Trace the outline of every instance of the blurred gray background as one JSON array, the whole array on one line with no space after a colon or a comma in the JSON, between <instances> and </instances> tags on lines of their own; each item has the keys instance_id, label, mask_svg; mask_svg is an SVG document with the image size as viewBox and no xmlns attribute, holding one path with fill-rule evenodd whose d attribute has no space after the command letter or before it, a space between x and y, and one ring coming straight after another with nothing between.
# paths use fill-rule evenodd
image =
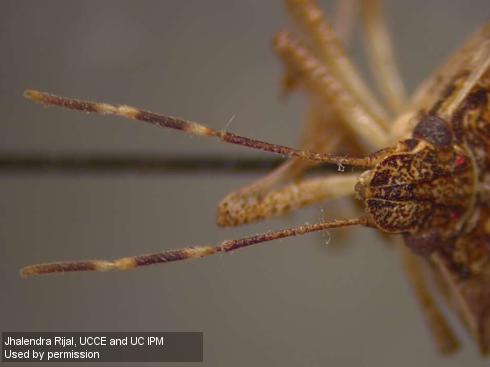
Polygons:
<instances>
[{"instance_id":1,"label":"blurred gray background","mask_svg":"<svg viewBox=\"0 0 490 367\"><path fill-rule=\"evenodd\" d=\"M0 258L1 264L0 331L204 331L204 366L414 366L481 366L489 364L479 357L476 347L464 336L464 349L451 359L438 356L404 276L397 252L370 229L352 229L346 238L331 230L329 245L326 235L314 234L198 261L165 265L129 272L79 274L21 279L17 270L26 264L63 259L111 258L194 244L210 244L224 239L321 219L320 206L286 218L236 229L220 229L214 225L215 205L226 193L254 179L255 175L70 175L0 175ZM304 97L295 95L285 101L279 98L280 65L270 48L272 34L290 23L280 1L239 0L189 1L36 1L2 0L0 18L0 151L29 152L199 153L250 154L247 150L115 118L106 118L55 109L46 109L22 99L23 89L35 88L60 94L117 103L124 103L204 122L220 130L235 115L229 130L281 144L296 144L305 109ZM385 1L401 69L411 90L490 14L489 0L413 1ZM362 46L355 42L352 53L363 71ZM332 15L333 2L321 1ZM336 217L326 208L325 217Z\"/></svg>"}]
</instances>

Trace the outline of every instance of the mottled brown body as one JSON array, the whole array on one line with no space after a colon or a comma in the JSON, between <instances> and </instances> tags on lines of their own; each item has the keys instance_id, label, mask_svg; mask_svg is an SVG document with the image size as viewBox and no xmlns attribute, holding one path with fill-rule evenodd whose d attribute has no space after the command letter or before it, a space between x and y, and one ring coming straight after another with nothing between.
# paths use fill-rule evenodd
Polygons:
<instances>
[{"instance_id":1,"label":"mottled brown body","mask_svg":"<svg viewBox=\"0 0 490 367\"><path fill-rule=\"evenodd\" d=\"M472 49L470 43L463 59L456 60L463 65L444 75L446 85L431 85L439 98L433 98L434 103L422 106L416 114L411 138L400 142L395 152L362 175L356 188L359 197L364 203L371 225L386 232L403 234L406 245L416 254L425 256L440 279L441 288L479 344L482 353L490 352L490 108L490 69L488 62L487 43L483 44L483 51ZM475 66L482 70L469 88L467 84ZM481 32L484 39L488 38L490 28L487 24ZM483 58L475 57L475 52L484 52ZM450 71L452 60L444 67ZM484 64L475 65L477 61Z\"/></svg>"},{"instance_id":2,"label":"mottled brown body","mask_svg":"<svg viewBox=\"0 0 490 367\"><path fill-rule=\"evenodd\" d=\"M490 175L490 68L487 68L482 77L474 86L449 118L456 144L462 145L471 157L475 175L474 202L465 214L466 220L462 223L462 227L455 230L451 237L443 241L444 246L436 253L431 258L433 264L443 275L450 286L448 296L473 335L478 341L482 352L486 353L490 352L490 205L489 198L490 188L488 184ZM458 77L454 83L458 84Z\"/></svg>"},{"instance_id":3,"label":"mottled brown body","mask_svg":"<svg viewBox=\"0 0 490 367\"><path fill-rule=\"evenodd\" d=\"M399 143L395 152L389 155L384 159L372 170L368 171L361 176L357 188L359 197L365 204L365 208L373 226L386 232L395 233L406 233L410 235L420 235L436 228L445 237L451 232L471 205L474 190L473 173L468 157L461 154L461 149L445 148L436 147L424 140L410 139Z\"/></svg>"}]
</instances>

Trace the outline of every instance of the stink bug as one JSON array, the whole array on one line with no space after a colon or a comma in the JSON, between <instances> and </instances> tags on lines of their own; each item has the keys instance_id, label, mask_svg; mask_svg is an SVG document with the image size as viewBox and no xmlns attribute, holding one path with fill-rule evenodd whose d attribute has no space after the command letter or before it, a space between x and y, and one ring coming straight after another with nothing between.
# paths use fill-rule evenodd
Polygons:
<instances>
[{"instance_id":1,"label":"stink bug","mask_svg":"<svg viewBox=\"0 0 490 367\"><path fill-rule=\"evenodd\" d=\"M274 45L286 68L285 89L305 89L312 97L313 110L329 105L330 117L313 119L306 129L315 139L310 139L303 149L295 149L248 138L188 121L156 114L132 107L82 101L31 90L25 92L26 97L37 102L93 113L116 115L165 127L175 128L197 136L213 137L222 141L280 154L291 159L264 179L228 195L219 206L218 223L224 226L233 226L286 213L294 209L326 199L352 195L357 197L364 209L358 218L322 222L225 242L218 246L191 247L112 261L91 261L52 263L26 267L21 271L24 276L54 272L100 270L124 270L152 264L194 258L229 251L274 239L332 228L353 225L364 225L403 238L407 248L403 249L411 278L441 351L450 352L456 348L457 342L428 291L419 263L423 260L428 263L443 291L485 354L490 346L489 250L486 240L488 226L486 202L488 194L487 166L489 109L488 102L490 46L490 25L485 25L432 77L423 84L410 102L406 102L376 3L372 1L363 2L366 29L387 106L382 106L365 86L316 4L311 1L291 1L287 3L292 15L302 26L309 41L308 46L293 34L284 31L276 37ZM338 173L319 178L287 183L312 165L323 163L367 169L363 174ZM343 147L348 155L337 155L333 152L341 143L322 133L329 128L346 138Z\"/></svg>"}]
</instances>

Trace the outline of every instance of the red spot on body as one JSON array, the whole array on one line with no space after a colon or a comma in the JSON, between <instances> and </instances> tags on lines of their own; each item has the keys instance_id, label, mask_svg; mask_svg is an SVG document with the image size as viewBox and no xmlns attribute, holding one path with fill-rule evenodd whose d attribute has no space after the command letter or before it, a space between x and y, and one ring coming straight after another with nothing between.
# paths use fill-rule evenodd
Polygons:
<instances>
[{"instance_id":1,"label":"red spot on body","mask_svg":"<svg viewBox=\"0 0 490 367\"><path fill-rule=\"evenodd\" d=\"M465 157L461 155L458 155L455 160L455 164L457 167L461 167L461 166L465 165L466 161Z\"/></svg>"}]
</instances>

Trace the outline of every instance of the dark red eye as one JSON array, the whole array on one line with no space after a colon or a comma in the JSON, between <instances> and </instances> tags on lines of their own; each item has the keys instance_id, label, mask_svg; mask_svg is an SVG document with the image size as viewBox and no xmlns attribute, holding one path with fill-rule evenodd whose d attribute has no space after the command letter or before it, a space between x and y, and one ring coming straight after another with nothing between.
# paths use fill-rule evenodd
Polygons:
<instances>
[{"instance_id":1,"label":"dark red eye","mask_svg":"<svg viewBox=\"0 0 490 367\"><path fill-rule=\"evenodd\" d=\"M459 220L461 216L459 212L455 211L451 211L450 216L451 220L455 221Z\"/></svg>"}]
</instances>

